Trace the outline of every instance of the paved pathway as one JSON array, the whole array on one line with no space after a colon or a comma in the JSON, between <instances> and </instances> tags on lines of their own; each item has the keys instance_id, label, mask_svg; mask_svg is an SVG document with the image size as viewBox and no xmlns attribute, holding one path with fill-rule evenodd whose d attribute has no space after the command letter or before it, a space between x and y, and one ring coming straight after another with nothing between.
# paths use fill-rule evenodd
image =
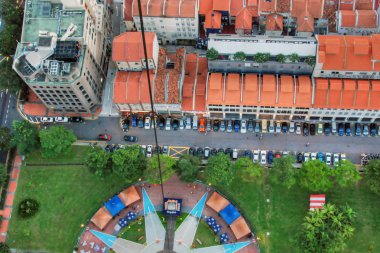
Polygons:
<instances>
[{"instance_id":1,"label":"paved pathway","mask_svg":"<svg viewBox=\"0 0 380 253\"><path fill-rule=\"evenodd\" d=\"M20 155L16 155L11 173L11 175L10 180L8 186L4 208L3 210L0 210L0 214L3 218L3 219L0 226L0 242L5 242L8 230L9 224L10 219L12 214L13 208L14 199L17 187L17 184L20 172L21 167L22 159Z\"/></svg>"}]
</instances>

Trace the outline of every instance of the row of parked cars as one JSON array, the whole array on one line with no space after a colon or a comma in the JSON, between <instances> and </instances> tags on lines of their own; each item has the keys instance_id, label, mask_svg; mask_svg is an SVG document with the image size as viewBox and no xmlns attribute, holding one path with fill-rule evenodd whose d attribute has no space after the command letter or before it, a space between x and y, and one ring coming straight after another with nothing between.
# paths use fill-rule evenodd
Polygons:
<instances>
[{"instance_id":1,"label":"row of parked cars","mask_svg":"<svg viewBox=\"0 0 380 253\"><path fill-rule=\"evenodd\" d=\"M65 123L69 122L78 123L83 123L84 121L85 120L81 117L41 117L40 120L43 123L51 123L55 122L60 123Z\"/></svg>"},{"instance_id":2,"label":"row of parked cars","mask_svg":"<svg viewBox=\"0 0 380 253\"><path fill-rule=\"evenodd\" d=\"M340 136L346 135L347 136L353 135L358 136L373 136L380 135L380 126L374 123L368 124L355 123L354 128L351 123L334 122L316 123L305 123L277 121L264 119L260 121L248 120L213 120L206 118L198 118L196 115L191 117L175 118L170 117L164 118L165 117L154 118L157 127L162 130L198 130L199 132L212 131L216 132L220 131L229 133L233 132L248 133L246 132L263 133L293 133L306 136L312 135L326 135L337 134ZM148 129L153 128L153 118L147 116L146 118L134 116L124 119L122 123L124 131L128 131L130 126Z\"/></svg>"}]
</instances>

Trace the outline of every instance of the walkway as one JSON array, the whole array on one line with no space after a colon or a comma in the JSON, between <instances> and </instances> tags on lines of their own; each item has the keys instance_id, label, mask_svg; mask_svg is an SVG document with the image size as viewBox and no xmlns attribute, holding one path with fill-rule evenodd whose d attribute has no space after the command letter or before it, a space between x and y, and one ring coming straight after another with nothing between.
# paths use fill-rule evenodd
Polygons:
<instances>
[{"instance_id":1,"label":"walkway","mask_svg":"<svg viewBox=\"0 0 380 253\"><path fill-rule=\"evenodd\" d=\"M0 242L5 242L8 230L9 224L10 219L12 214L13 208L14 199L17 187L17 184L20 172L22 161L22 159L20 155L16 155L11 173L11 175L10 180L8 186L6 198L3 210L0 210L0 214L3 218L0 228Z\"/></svg>"}]
</instances>

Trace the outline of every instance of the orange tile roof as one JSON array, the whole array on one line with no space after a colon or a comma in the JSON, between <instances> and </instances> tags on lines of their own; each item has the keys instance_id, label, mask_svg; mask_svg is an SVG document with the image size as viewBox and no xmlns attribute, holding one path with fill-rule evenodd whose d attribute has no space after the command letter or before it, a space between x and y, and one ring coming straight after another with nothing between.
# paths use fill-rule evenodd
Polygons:
<instances>
[{"instance_id":1,"label":"orange tile roof","mask_svg":"<svg viewBox=\"0 0 380 253\"><path fill-rule=\"evenodd\" d=\"M297 19L297 30L300 32L313 32L314 30L314 19L317 18L321 18L323 15L323 0L293 0L292 9L292 14L291 12L292 17L296 17Z\"/></svg>"},{"instance_id":2,"label":"orange tile roof","mask_svg":"<svg viewBox=\"0 0 380 253\"><path fill-rule=\"evenodd\" d=\"M180 17L185 18L194 18L196 14L197 16L198 14L195 9L196 7L197 1L195 0L187 0L183 1L184 0L180 1L181 5L180 6Z\"/></svg>"},{"instance_id":3,"label":"orange tile roof","mask_svg":"<svg viewBox=\"0 0 380 253\"><path fill-rule=\"evenodd\" d=\"M311 80L309 76L299 76L297 81L296 92L296 106L299 107L311 107L312 97L312 89Z\"/></svg>"},{"instance_id":4,"label":"orange tile roof","mask_svg":"<svg viewBox=\"0 0 380 253\"><path fill-rule=\"evenodd\" d=\"M231 16L237 16L237 15L243 8L243 6L244 0L231 0L230 12L229 12Z\"/></svg>"},{"instance_id":5,"label":"orange tile roof","mask_svg":"<svg viewBox=\"0 0 380 253\"><path fill-rule=\"evenodd\" d=\"M355 8L358 10L372 10L373 8L373 1L375 0L356 0Z\"/></svg>"},{"instance_id":6,"label":"orange tile roof","mask_svg":"<svg viewBox=\"0 0 380 253\"><path fill-rule=\"evenodd\" d=\"M380 80L372 80L372 89L370 101L370 108L368 108L372 110L374 109L379 110L380 108Z\"/></svg>"},{"instance_id":7,"label":"orange tile roof","mask_svg":"<svg viewBox=\"0 0 380 253\"><path fill-rule=\"evenodd\" d=\"M265 106L275 106L276 104L276 76L274 75L263 75L262 78L260 102L260 105Z\"/></svg>"},{"instance_id":8,"label":"orange tile roof","mask_svg":"<svg viewBox=\"0 0 380 253\"><path fill-rule=\"evenodd\" d=\"M301 17L297 18L297 31L300 32L313 32L314 30L314 19L312 17L308 16L304 16L303 18Z\"/></svg>"},{"instance_id":9,"label":"orange tile roof","mask_svg":"<svg viewBox=\"0 0 380 253\"><path fill-rule=\"evenodd\" d=\"M199 15L206 15L211 9L212 11L213 5L213 0L199 0Z\"/></svg>"},{"instance_id":10,"label":"orange tile roof","mask_svg":"<svg viewBox=\"0 0 380 253\"><path fill-rule=\"evenodd\" d=\"M241 101L241 87L240 89L241 83L241 78L239 74L229 73L227 76L226 85L226 89L225 93L224 104L233 105L239 105Z\"/></svg>"},{"instance_id":11,"label":"orange tile roof","mask_svg":"<svg viewBox=\"0 0 380 253\"><path fill-rule=\"evenodd\" d=\"M347 109L349 109L354 108L355 92L356 87L356 83L355 80L348 79L344 79L343 82L344 86L343 91L341 103L341 107Z\"/></svg>"},{"instance_id":12,"label":"orange tile roof","mask_svg":"<svg viewBox=\"0 0 380 253\"><path fill-rule=\"evenodd\" d=\"M127 32L115 37L113 41L112 59L116 62L138 62L145 58L144 51L142 44L142 37L141 32ZM147 47L147 53L149 59L153 58L153 45L156 35L154 32L145 32L146 43Z\"/></svg>"},{"instance_id":13,"label":"orange tile roof","mask_svg":"<svg viewBox=\"0 0 380 253\"><path fill-rule=\"evenodd\" d=\"M124 0L123 6L124 10L123 8L124 14L124 20L129 21L133 21L132 12L132 8L133 0Z\"/></svg>"},{"instance_id":14,"label":"orange tile roof","mask_svg":"<svg viewBox=\"0 0 380 253\"><path fill-rule=\"evenodd\" d=\"M138 104L140 101L140 79L142 75L146 75L146 73L144 72L129 72L129 75L127 80L125 84L123 85L126 85L126 93L121 95L124 95L125 103L128 104ZM115 94L115 90L114 93L115 96L120 96L120 94Z\"/></svg>"},{"instance_id":15,"label":"orange tile roof","mask_svg":"<svg viewBox=\"0 0 380 253\"><path fill-rule=\"evenodd\" d=\"M342 91L342 80L338 79L330 79L329 81L330 83L330 87L328 97L328 107L331 108L340 108Z\"/></svg>"},{"instance_id":16,"label":"orange tile roof","mask_svg":"<svg viewBox=\"0 0 380 253\"><path fill-rule=\"evenodd\" d=\"M380 60L380 34L376 34L372 35L372 59L376 60Z\"/></svg>"},{"instance_id":17,"label":"orange tile roof","mask_svg":"<svg viewBox=\"0 0 380 253\"><path fill-rule=\"evenodd\" d=\"M354 10L354 4L355 0L340 0L340 10Z\"/></svg>"},{"instance_id":18,"label":"orange tile roof","mask_svg":"<svg viewBox=\"0 0 380 253\"><path fill-rule=\"evenodd\" d=\"M372 10L358 10L356 11L357 15L357 27L360 28L376 28L377 26L378 20L378 16L376 11Z\"/></svg>"},{"instance_id":19,"label":"orange tile roof","mask_svg":"<svg viewBox=\"0 0 380 253\"><path fill-rule=\"evenodd\" d=\"M347 47L346 54L346 60L345 69L354 70L372 70L371 53L371 48L370 37L354 36L346 36L345 39Z\"/></svg>"},{"instance_id":20,"label":"orange tile roof","mask_svg":"<svg viewBox=\"0 0 380 253\"><path fill-rule=\"evenodd\" d=\"M358 80L357 83L357 89L355 101L355 108L358 109L367 109L368 107L369 101L370 85L369 80Z\"/></svg>"},{"instance_id":21,"label":"orange tile roof","mask_svg":"<svg viewBox=\"0 0 380 253\"><path fill-rule=\"evenodd\" d=\"M212 73L209 77L208 86L208 94L207 103L210 104L222 104L223 102L223 98L224 80L224 76L220 73Z\"/></svg>"},{"instance_id":22,"label":"orange tile roof","mask_svg":"<svg viewBox=\"0 0 380 253\"><path fill-rule=\"evenodd\" d=\"M140 78L139 83L140 90L139 95L140 103L144 103L146 104L150 103L149 86L148 80L146 72L143 72ZM150 73L150 82L153 87L154 84L154 74L152 70ZM153 88L152 86L152 90L153 92Z\"/></svg>"},{"instance_id":23,"label":"orange tile roof","mask_svg":"<svg viewBox=\"0 0 380 253\"><path fill-rule=\"evenodd\" d=\"M271 13L275 11L275 5L276 5L275 1L260 0L260 5L259 3L260 8L260 12L269 12Z\"/></svg>"},{"instance_id":24,"label":"orange tile roof","mask_svg":"<svg viewBox=\"0 0 380 253\"><path fill-rule=\"evenodd\" d=\"M165 7L165 16L170 17L176 17L180 16L179 9L180 1L178 0L166 0Z\"/></svg>"},{"instance_id":25,"label":"orange tile roof","mask_svg":"<svg viewBox=\"0 0 380 253\"><path fill-rule=\"evenodd\" d=\"M257 17L259 16L258 11L258 0L246 0L246 6L248 10L249 10L253 17Z\"/></svg>"},{"instance_id":26,"label":"orange tile roof","mask_svg":"<svg viewBox=\"0 0 380 253\"><path fill-rule=\"evenodd\" d=\"M238 15L237 15L235 23L235 29L240 29L252 31L252 16L251 14L247 8L243 8L245 9L242 9Z\"/></svg>"},{"instance_id":27,"label":"orange tile roof","mask_svg":"<svg viewBox=\"0 0 380 253\"><path fill-rule=\"evenodd\" d=\"M151 0L149 1L148 12L148 16L154 16L158 17L163 15L163 10L164 0Z\"/></svg>"},{"instance_id":28,"label":"orange tile roof","mask_svg":"<svg viewBox=\"0 0 380 253\"><path fill-rule=\"evenodd\" d=\"M244 76L244 80L243 84L244 86L243 95L243 99L242 104L245 105L255 106L258 105L258 91L259 93L258 84L258 78L257 74L247 74Z\"/></svg>"},{"instance_id":29,"label":"orange tile roof","mask_svg":"<svg viewBox=\"0 0 380 253\"><path fill-rule=\"evenodd\" d=\"M182 98L182 110L188 111L192 111L193 109L193 98L194 82L196 77L197 61L197 55L195 54L187 54L186 60L185 71L185 77L184 79L182 91L183 91Z\"/></svg>"},{"instance_id":30,"label":"orange tile roof","mask_svg":"<svg viewBox=\"0 0 380 253\"><path fill-rule=\"evenodd\" d=\"M216 11L222 11L229 12L230 8L230 4L229 0L214 0L213 3L213 10Z\"/></svg>"},{"instance_id":31,"label":"orange tile roof","mask_svg":"<svg viewBox=\"0 0 380 253\"><path fill-rule=\"evenodd\" d=\"M222 14L219 12L214 11L210 10L206 15L206 17L204 27L206 29L221 29L221 18Z\"/></svg>"},{"instance_id":32,"label":"orange tile roof","mask_svg":"<svg viewBox=\"0 0 380 253\"><path fill-rule=\"evenodd\" d=\"M278 106L281 107L289 107L293 106L294 98L294 86L293 77L291 76L282 75L280 79L279 95L278 100Z\"/></svg>"},{"instance_id":33,"label":"orange tile roof","mask_svg":"<svg viewBox=\"0 0 380 253\"><path fill-rule=\"evenodd\" d=\"M308 11L313 18L322 18L323 14L323 7L324 0L308 0L308 6L307 4Z\"/></svg>"},{"instance_id":34,"label":"orange tile roof","mask_svg":"<svg viewBox=\"0 0 380 253\"><path fill-rule=\"evenodd\" d=\"M322 79L319 78L315 79L316 86L315 88L314 107L317 108L326 108L327 104L327 100L328 84L328 79Z\"/></svg>"},{"instance_id":35,"label":"orange tile roof","mask_svg":"<svg viewBox=\"0 0 380 253\"><path fill-rule=\"evenodd\" d=\"M266 30L269 31L282 31L283 29L283 16L279 14L270 14L267 16L266 25Z\"/></svg>"},{"instance_id":36,"label":"orange tile roof","mask_svg":"<svg viewBox=\"0 0 380 253\"><path fill-rule=\"evenodd\" d=\"M132 16L139 16L138 4L138 0L133 0L132 7ZM149 1L150 0L141 0L141 6L142 14L143 16L147 16L147 9L148 11L147 5Z\"/></svg>"},{"instance_id":37,"label":"orange tile roof","mask_svg":"<svg viewBox=\"0 0 380 253\"><path fill-rule=\"evenodd\" d=\"M48 109L44 104L40 103L36 104L37 103L29 103L29 102L24 104L24 112L26 115L35 116L46 116L48 111Z\"/></svg>"},{"instance_id":38,"label":"orange tile roof","mask_svg":"<svg viewBox=\"0 0 380 253\"><path fill-rule=\"evenodd\" d=\"M116 75L114 82L113 97L113 102L116 103L125 103L126 100L127 82L130 72L122 71L118 71L117 70Z\"/></svg>"},{"instance_id":39,"label":"orange tile roof","mask_svg":"<svg viewBox=\"0 0 380 253\"><path fill-rule=\"evenodd\" d=\"M280 13L288 13L290 12L291 0L277 0L276 3L276 11Z\"/></svg>"},{"instance_id":40,"label":"orange tile roof","mask_svg":"<svg viewBox=\"0 0 380 253\"><path fill-rule=\"evenodd\" d=\"M142 12L143 16L161 17L162 16L171 17L194 18L196 14L196 0L188 0L184 1L178 0L141 0ZM139 16L138 7L138 1L134 0L132 6L132 16ZM165 10L163 10L165 5ZM206 3L206 1L203 2Z\"/></svg>"},{"instance_id":41,"label":"orange tile roof","mask_svg":"<svg viewBox=\"0 0 380 253\"><path fill-rule=\"evenodd\" d=\"M349 10L342 10L341 12L340 10L341 20L341 27L355 27L356 25L356 15L355 11Z\"/></svg>"},{"instance_id":42,"label":"orange tile roof","mask_svg":"<svg viewBox=\"0 0 380 253\"><path fill-rule=\"evenodd\" d=\"M195 106L195 110L198 111L206 111L206 84L207 80L208 70L207 66L208 66L207 58L203 57L199 57L201 58L198 58L198 67L197 80L196 89Z\"/></svg>"}]
</instances>

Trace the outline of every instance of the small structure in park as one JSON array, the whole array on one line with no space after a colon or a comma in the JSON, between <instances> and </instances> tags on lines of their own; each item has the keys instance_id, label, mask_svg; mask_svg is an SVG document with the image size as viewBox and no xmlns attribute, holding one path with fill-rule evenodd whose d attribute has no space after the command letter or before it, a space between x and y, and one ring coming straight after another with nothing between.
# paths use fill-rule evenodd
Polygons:
<instances>
[{"instance_id":1,"label":"small structure in park","mask_svg":"<svg viewBox=\"0 0 380 253\"><path fill-rule=\"evenodd\" d=\"M325 203L325 195L323 194L319 194L317 195L310 195L310 210L314 211L316 209L322 209Z\"/></svg>"}]
</instances>

